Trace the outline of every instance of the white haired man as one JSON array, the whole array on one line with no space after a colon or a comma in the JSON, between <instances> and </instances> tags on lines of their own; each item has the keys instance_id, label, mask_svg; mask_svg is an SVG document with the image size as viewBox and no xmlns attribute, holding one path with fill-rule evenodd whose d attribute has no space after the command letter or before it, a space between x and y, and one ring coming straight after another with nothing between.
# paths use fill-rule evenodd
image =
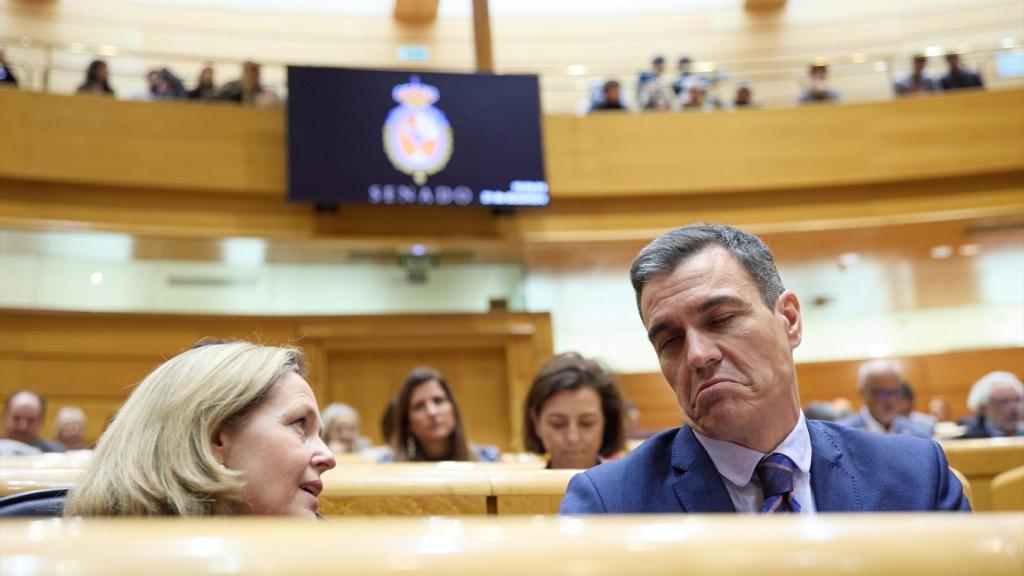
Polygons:
<instances>
[{"instance_id":1,"label":"white haired man","mask_svg":"<svg viewBox=\"0 0 1024 576\"><path fill-rule=\"evenodd\" d=\"M996 371L985 375L974 384L968 396L968 405L976 417L962 438L980 438L1024 435L1024 412L1022 412L1022 399L1024 399L1024 385L1013 373Z\"/></svg>"},{"instance_id":2,"label":"white haired man","mask_svg":"<svg viewBox=\"0 0 1024 576\"><path fill-rule=\"evenodd\" d=\"M932 427L924 423L915 421L901 415L899 410L902 396L901 384L905 379L898 363L887 359L879 359L862 363L858 370L858 390L863 400L863 406L859 412L837 423L851 427L884 434L904 434L926 438L931 438L933 433Z\"/></svg>"}]
</instances>

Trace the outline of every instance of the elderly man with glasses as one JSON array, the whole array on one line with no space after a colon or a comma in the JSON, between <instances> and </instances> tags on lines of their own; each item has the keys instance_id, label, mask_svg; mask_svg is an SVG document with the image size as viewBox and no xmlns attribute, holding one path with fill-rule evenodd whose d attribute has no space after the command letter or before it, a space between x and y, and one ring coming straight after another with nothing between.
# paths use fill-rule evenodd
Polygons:
<instances>
[{"instance_id":1,"label":"elderly man with glasses","mask_svg":"<svg viewBox=\"0 0 1024 576\"><path fill-rule=\"evenodd\" d=\"M904 434L926 438L931 438L933 434L932 426L925 423L912 420L899 414L902 397L901 385L905 380L899 364L891 360L881 359L866 362L860 365L858 372L858 390L864 402L860 412L838 422L849 427L885 434Z\"/></svg>"}]
</instances>

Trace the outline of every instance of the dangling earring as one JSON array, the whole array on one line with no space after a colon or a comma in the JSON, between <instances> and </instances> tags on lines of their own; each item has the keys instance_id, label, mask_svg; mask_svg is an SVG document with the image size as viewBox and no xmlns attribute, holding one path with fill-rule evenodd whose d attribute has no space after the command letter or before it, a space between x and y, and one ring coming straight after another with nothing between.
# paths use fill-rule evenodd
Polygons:
<instances>
[{"instance_id":1,"label":"dangling earring","mask_svg":"<svg viewBox=\"0 0 1024 576\"><path fill-rule=\"evenodd\" d=\"M414 438L409 435L406 440L406 452L407 460L413 461L416 457L416 442Z\"/></svg>"}]
</instances>

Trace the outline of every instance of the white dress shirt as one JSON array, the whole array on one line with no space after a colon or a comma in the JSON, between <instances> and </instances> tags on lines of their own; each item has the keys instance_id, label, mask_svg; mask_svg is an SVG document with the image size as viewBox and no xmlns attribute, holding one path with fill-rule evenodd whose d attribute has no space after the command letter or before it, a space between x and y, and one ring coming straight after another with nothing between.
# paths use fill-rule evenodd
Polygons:
<instances>
[{"instance_id":1,"label":"white dress shirt","mask_svg":"<svg viewBox=\"0 0 1024 576\"><path fill-rule=\"evenodd\" d=\"M695 435L710 457L721 477L737 512L742 513L761 513L764 500L762 488L755 472L756 466L767 454L727 441L710 438L694 431ZM796 465L794 472L794 496L803 513L816 513L810 481L810 469L812 457L812 449L805 419L802 413L790 434L771 453L780 453L791 459Z\"/></svg>"}]
</instances>

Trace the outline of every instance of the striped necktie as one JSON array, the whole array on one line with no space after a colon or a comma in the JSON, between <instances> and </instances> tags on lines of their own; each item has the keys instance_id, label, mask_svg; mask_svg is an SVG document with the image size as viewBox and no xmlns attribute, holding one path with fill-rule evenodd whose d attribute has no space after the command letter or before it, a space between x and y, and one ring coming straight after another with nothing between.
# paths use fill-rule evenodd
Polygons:
<instances>
[{"instance_id":1,"label":"striped necktie","mask_svg":"<svg viewBox=\"0 0 1024 576\"><path fill-rule=\"evenodd\" d=\"M760 481L764 496L763 514L770 514L778 512L800 512L801 508L794 496L793 477L795 465L791 459L781 453L773 453L761 460L755 470Z\"/></svg>"}]
</instances>

